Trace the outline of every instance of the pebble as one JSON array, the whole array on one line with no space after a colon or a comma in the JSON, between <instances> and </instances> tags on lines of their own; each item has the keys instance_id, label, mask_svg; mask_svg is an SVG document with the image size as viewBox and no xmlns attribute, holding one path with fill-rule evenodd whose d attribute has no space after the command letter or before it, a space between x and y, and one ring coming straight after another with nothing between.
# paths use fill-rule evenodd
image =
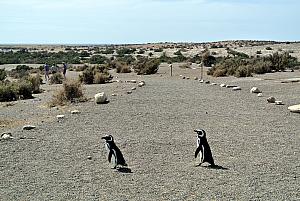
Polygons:
<instances>
[{"instance_id":1,"label":"pebble","mask_svg":"<svg viewBox=\"0 0 300 201\"><path fill-rule=\"evenodd\" d=\"M275 103L276 100L275 97L271 96L267 98L267 102L270 103Z\"/></svg>"},{"instance_id":2,"label":"pebble","mask_svg":"<svg viewBox=\"0 0 300 201\"><path fill-rule=\"evenodd\" d=\"M22 129L25 130L31 130L36 128L36 126L30 125L24 125Z\"/></svg>"},{"instance_id":3,"label":"pebble","mask_svg":"<svg viewBox=\"0 0 300 201\"><path fill-rule=\"evenodd\" d=\"M72 109L71 114L79 114L81 112L78 110L73 110Z\"/></svg>"}]
</instances>

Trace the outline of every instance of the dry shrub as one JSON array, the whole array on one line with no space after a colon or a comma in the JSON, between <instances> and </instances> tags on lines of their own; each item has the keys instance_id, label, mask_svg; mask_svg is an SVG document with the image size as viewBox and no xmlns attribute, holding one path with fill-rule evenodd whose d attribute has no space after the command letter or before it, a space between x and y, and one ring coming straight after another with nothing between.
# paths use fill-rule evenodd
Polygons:
<instances>
[{"instance_id":1,"label":"dry shrub","mask_svg":"<svg viewBox=\"0 0 300 201\"><path fill-rule=\"evenodd\" d=\"M40 88L40 86L42 82L42 77L41 79L40 74L35 74L37 75L31 75L28 77L28 81L32 84L32 93L37 94L35 93L40 93L43 91Z\"/></svg>"},{"instance_id":2,"label":"dry shrub","mask_svg":"<svg viewBox=\"0 0 300 201\"><path fill-rule=\"evenodd\" d=\"M55 94L54 95L52 101L50 102L50 106L60 105L64 105L70 102L81 102L86 100L84 96L83 97L82 87L81 83L78 81L72 80L68 80L64 82L63 86L64 87Z\"/></svg>"},{"instance_id":3,"label":"dry shrub","mask_svg":"<svg viewBox=\"0 0 300 201\"><path fill-rule=\"evenodd\" d=\"M50 77L50 84L62 84L64 79L64 78L61 73L58 73L58 72L54 74Z\"/></svg>"},{"instance_id":4,"label":"dry shrub","mask_svg":"<svg viewBox=\"0 0 300 201\"><path fill-rule=\"evenodd\" d=\"M131 69L130 68L126 63L117 62L115 63L116 69L116 73L131 73Z\"/></svg>"},{"instance_id":5,"label":"dry shrub","mask_svg":"<svg viewBox=\"0 0 300 201\"><path fill-rule=\"evenodd\" d=\"M228 75L227 74L226 75L227 71L226 69L218 69L220 68L217 69L211 74L215 77L220 77Z\"/></svg>"},{"instance_id":6,"label":"dry shrub","mask_svg":"<svg viewBox=\"0 0 300 201\"><path fill-rule=\"evenodd\" d=\"M97 72L94 76L94 83L97 84L105 84L105 83L107 79L107 75L106 74Z\"/></svg>"}]
</instances>

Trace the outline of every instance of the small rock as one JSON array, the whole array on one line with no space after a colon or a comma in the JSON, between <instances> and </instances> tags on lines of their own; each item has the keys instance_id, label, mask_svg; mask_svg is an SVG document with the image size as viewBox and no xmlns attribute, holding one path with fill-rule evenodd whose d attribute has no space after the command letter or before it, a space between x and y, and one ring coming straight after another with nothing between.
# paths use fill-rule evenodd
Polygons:
<instances>
[{"instance_id":1,"label":"small rock","mask_svg":"<svg viewBox=\"0 0 300 201\"><path fill-rule=\"evenodd\" d=\"M10 132L6 132L1 134L1 139L6 140L13 139L12 134Z\"/></svg>"},{"instance_id":2,"label":"small rock","mask_svg":"<svg viewBox=\"0 0 300 201\"><path fill-rule=\"evenodd\" d=\"M132 91L127 91L127 94L132 94Z\"/></svg>"},{"instance_id":3,"label":"small rock","mask_svg":"<svg viewBox=\"0 0 300 201\"><path fill-rule=\"evenodd\" d=\"M81 112L78 110L75 110L71 111L71 114L79 114Z\"/></svg>"},{"instance_id":4,"label":"small rock","mask_svg":"<svg viewBox=\"0 0 300 201\"><path fill-rule=\"evenodd\" d=\"M220 87L226 87L226 84L220 84Z\"/></svg>"},{"instance_id":5,"label":"small rock","mask_svg":"<svg viewBox=\"0 0 300 201\"><path fill-rule=\"evenodd\" d=\"M183 76L182 75L182 79L185 79L187 77Z\"/></svg>"},{"instance_id":6,"label":"small rock","mask_svg":"<svg viewBox=\"0 0 300 201\"><path fill-rule=\"evenodd\" d=\"M257 96L259 97L263 97L263 94L262 93L258 93Z\"/></svg>"},{"instance_id":7,"label":"small rock","mask_svg":"<svg viewBox=\"0 0 300 201\"><path fill-rule=\"evenodd\" d=\"M271 96L272 97L268 97L267 100L268 103L275 103L276 100L275 97Z\"/></svg>"},{"instance_id":8,"label":"small rock","mask_svg":"<svg viewBox=\"0 0 300 201\"><path fill-rule=\"evenodd\" d=\"M190 77L186 77L186 79L190 79Z\"/></svg>"},{"instance_id":9,"label":"small rock","mask_svg":"<svg viewBox=\"0 0 300 201\"><path fill-rule=\"evenodd\" d=\"M237 86L238 87L233 87L232 90L235 91L241 90L241 87Z\"/></svg>"},{"instance_id":10,"label":"small rock","mask_svg":"<svg viewBox=\"0 0 300 201\"><path fill-rule=\"evenodd\" d=\"M132 87L131 90L136 90L136 87Z\"/></svg>"},{"instance_id":11,"label":"small rock","mask_svg":"<svg viewBox=\"0 0 300 201\"><path fill-rule=\"evenodd\" d=\"M129 80L128 82L132 83L136 83L138 81L134 80Z\"/></svg>"},{"instance_id":12,"label":"small rock","mask_svg":"<svg viewBox=\"0 0 300 201\"><path fill-rule=\"evenodd\" d=\"M253 93L261 93L263 92L256 87L252 87L254 88L251 88L250 92Z\"/></svg>"},{"instance_id":13,"label":"small rock","mask_svg":"<svg viewBox=\"0 0 300 201\"><path fill-rule=\"evenodd\" d=\"M211 83L211 85L217 85L217 83Z\"/></svg>"},{"instance_id":14,"label":"small rock","mask_svg":"<svg viewBox=\"0 0 300 201\"><path fill-rule=\"evenodd\" d=\"M282 101L275 101L275 104L278 105L284 105Z\"/></svg>"},{"instance_id":15,"label":"small rock","mask_svg":"<svg viewBox=\"0 0 300 201\"><path fill-rule=\"evenodd\" d=\"M30 125L24 125L22 129L25 130L31 130L36 128L36 126Z\"/></svg>"},{"instance_id":16,"label":"small rock","mask_svg":"<svg viewBox=\"0 0 300 201\"><path fill-rule=\"evenodd\" d=\"M296 113L300 113L300 104L296 105L293 105L288 107L288 110L290 110L290 112Z\"/></svg>"},{"instance_id":17,"label":"small rock","mask_svg":"<svg viewBox=\"0 0 300 201\"><path fill-rule=\"evenodd\" d=\"M203 83L204 83L204 80L201 80L198 82Z\"/></svg>"},{"instance_id":18,"label":"small rock","mask_svg":"<svg viewBox=\"0 0 300 201\"><path fill-rule=\"evenodd\" d=\"M145 81L140 81L138 84L139 87L145 86Z\"/></svg>"},{"instance_id":19,"label":"small rock","mask_svg":"<svg viewBox=\"0 0 300 201\"><path fill-rule=\"evenodd\" d=\"M58 120L63 119L64 119L65 115L57 115L56 117Z\"/></svg>"},{"instance_id":20,"label":"small rock","mask_svg":"<svg viewBox=\"0 0 300 201\"><path fill-rule=\"evenodd\" d=\"M198 80L198 77L194 77L194 80Z\"/></svg>"},{"instance_id":21,"label":"small rock","mask_svg":"<svg viewBox=\"0 0 300 201\"><path fill-rule=\"evenodd\" d=\"M107 101L107 97L105 93L103 92L95 94L94 99L95 97L95 103L100 104L106 103Z\"/></svg>"},{"instance_id":22,"label":"small rock","mask_svg":"<svg viewBox=\"0 0 300 201\"><path fill-rule=\"evenodd\" d=\"M210 84L210 81L208 80L204 82L206 83L204 84Z\"/></svg>"},{"instance_id":23,"label":"small rock","mask_svg":"<svg viewBox=\"0 0 300 201\"><path fill-rule=\"evenodd\" d=\"M233 85L226 85L226 88L232 88L237 87L239 86Z\"/></svg>"},{"instance_id":24,"label":"small rock","mask_svg":"<svg viewBox=\"0 0 300 201\"><path fill-rule=\"evenodd\" d=\"M117 94L113 94L110 96L117 96Z\"/></svg>"},{"instance_id":25,"label":"small rock","mask_svg":"<svg viewBox=\"0 0 300 201\"><path fill-rule=\"evenodd\" d=\"M92 159L92 156L88 156L87 159L90 160Z\"/></svg>"}]
</instances>

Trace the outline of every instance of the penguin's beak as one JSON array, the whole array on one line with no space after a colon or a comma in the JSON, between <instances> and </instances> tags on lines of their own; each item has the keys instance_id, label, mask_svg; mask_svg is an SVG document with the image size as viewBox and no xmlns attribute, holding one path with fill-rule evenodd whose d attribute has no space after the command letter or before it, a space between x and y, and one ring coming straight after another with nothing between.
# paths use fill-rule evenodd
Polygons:
<instances>
[{"instance_id":1,"label":"penguin's beak","mask_svg":"<svg viewBox=\"0 0 300 201\"><path fill-rule=\"evenodd\" d=\"M108 140L106 139L109 137L105 136L100 139Z\"/></svg>"}]
</instances>

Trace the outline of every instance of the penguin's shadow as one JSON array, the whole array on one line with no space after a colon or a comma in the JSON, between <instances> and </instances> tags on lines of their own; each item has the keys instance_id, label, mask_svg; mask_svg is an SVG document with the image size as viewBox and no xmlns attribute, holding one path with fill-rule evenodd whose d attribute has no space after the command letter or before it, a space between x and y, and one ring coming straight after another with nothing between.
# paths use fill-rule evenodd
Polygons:
<instances>
[{"instance_id":1,"label":"penguin's shadow","mask_svg":"<svg viewBox=\"0 0 300 201\"><path fill-rule=\"evenodd\" d=\"M123 173L132 173L132 170L130 168L124 167L120 167L116 169L118 172Z\"/></svg>"},{"instance_id":2,"label":"penguin's shadow","mask_svg":"<svg viewBox=\"0 0 300 201\"><path fill-rule=\"evenodd\" d=\"M228 168L218 165L214 165L204 166L198 165L195 167L201 167L209 169L213 169L224 170L230 170Z\"/></svg>"}]
</instances>

